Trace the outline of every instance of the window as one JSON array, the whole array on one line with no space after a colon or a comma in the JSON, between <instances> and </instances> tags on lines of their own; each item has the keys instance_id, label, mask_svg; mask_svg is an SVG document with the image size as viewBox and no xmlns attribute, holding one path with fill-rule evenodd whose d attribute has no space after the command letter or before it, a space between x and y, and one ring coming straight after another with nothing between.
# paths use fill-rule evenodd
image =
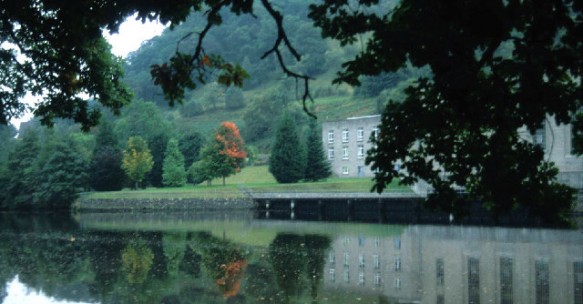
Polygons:
<instances>
[{"instance_id":1,"label":"window","mask_svg":"<svg viewBox=\"0 0 583 304\"><path fill-rule=\"evenodd\" d=\"M347 267L349 266L349 261L350 257L348 253L344 253L344 266Z\"/></svg>"},{"instance_id":2,"label":"window","mask_svg":"<svg viewBox=\"0 0 583 304\"><path fill-rule=\"evenodd\" d=\"M328 151L328 158L329 160L333 160L334 158L334 148L329 148Z\"/></svg>"},{"instance_id":3,"label":"window","mask_svg":"<svg viewBox=\"0 0 583 304\"><path fill-rule=\"evenodd\" d=\"M357 130L357 141L363 141L364 137L364 129L361 127L360 126Z\"/></svg>"},{"instance_id":4,"label":"window","mask_svg":"<svg viewBox=\"0 0 583 304\"><path fill-rule=\"evenodd\" d=\"M379 129L375 127L372 132L374 136L375 139L378 139L379 131Z\"/></svg>"},{"instance_id":5,"label":"window","mask_svg":"<svg viewBox=\"0 0 583 304\"><path fill-rule=\"evenodd\" d=\"M381 277L380 273L376 273L375 276L374 282L375 286L379 287L381 284Z\"/></svg>"},{"instance_id":6,"label":"window","mask_svg":"<svg viewBox=\"0 0 583 304\"><path fill-rule=\"evenodd\" d=\"M575 262L573 263L574 271L573 269L574 277L574 303L577 304L583 304L583 262Z\"/></svg>"},{"instance_id":7,"label":"window","mask_svg":"<svg viewBox=\"0 0 583 304\"><path fill-rule=\"evenodd\" d=\"M548 262L542 261L536 261L535 264L535 304L549 304L549 266Z\"/></svg>"},{"instance_id":8,"label":"window","mask_svg":"<svg viewBox=\"0 0 583 304\"><path fill-rule=\"evenodd\" d=\"M348 168L347 166L343 166L342 169L342 174L347 175L349 174Z\"/></svg>"},{"instance_id":9,"label":"window","mask_svg":"<svg viewBox=\"0 0 583 304\"><path fill-rule=\"evenodd\" d=\"M394 288L397 289L401 289L401 280L400 278L396 278L394 281Z\"/></svg>"},{"instance_id":10,"label":"window","mask_svg":"<svg viewBox=\"0 0 583 304\"><path fill-rule=\"evenodd\" d=\"M380 267L380 262L379 255L373 255L373 264L375 269L379 269Z\"/></svg>"},{"instance_id":11,"label":"window","mask_svg":"<svg viewBox=\"0 0 583 304\"><path fill-rule=\"evenodd\" d=\"M504 257L500 257L500 294L501 298L500 303L503 304L513 304L513 283L512 285L513 277L512 265L513 263L512 258Z\"/></svg>"},{"instance_id":12,"label":"window","mask_svg":"<svg viewBox=\"0 0 583 304\"><path fill-rule=\"evenodd\" d=\"M358 159L362 159L364 156L364 146L362 145L358 145L358 151L357 155Z\"/></svg>"},{"instance_id":13,"label":"window","mask_svg":"<svg viewBox=\"0 0 583 304\"><path fill-rule=\"evenodd\" d=\"M359 246L362 247L363 247L365 243L365 239L366 239L364 235L359 235Z\"/></svg>"},{"instance_id":14,"label":"window","mask_svg":"<svg viewBox=\"0 0 583 304\"><path fill-rule=\"evenodd\" d=\"M536 145L540 146L544 151L545 149L546 142L545 129L544 125L540 127L542 128L537 129L533 135L533 144Z\"/></svg>"},{"instance_id":15,"label":"window","mask_svg":"<svg viewBox=\"0 0 583 304\"><path fill-rule=\"evenodd\" d=\"M444 295L440 294L441 295L437 295L436 302L436 304L445 304L445 302Z\"/></svg>"},{"instance_id":16,"label":"window","mask_svg":"<svg viewBox=\"0 0 583 304\"><path fill-rule=\"evenodd\" d=\"M363 272L360 272L359 275L359 285L364 286L365 280L365 276Z\"/></svg>"},{"instance_id":17,"label":"window","mask_svg":"<svg viewBox=\"0 0 583 304\"><path fill-rule=\"evenodd\" d=\"M480 304L480 292L479 269L479 259L474 257L468 257L468 304Z\"/></svg>"},{"instance_id":18,"label":"window","mask_svg":"<svg viewBox=\"0 0 583 304\"><path fill-rule=\"evenodd\" d=\"M365 259L363 254L360 254L359 257L359 266L360 268L364 268L365 266Z\"/></svg>"},{"instance_id":19,"label":"window","mask_svg":"<svg viewBox=\"0 0 583 304\"><path fill-rule=\"evenodd\" d=\"M401 270L401 261L400 257L395 257L394 262L394 269L396 272L400 272Z\"/></svg>"},{"instance_id":20,"label":"window","mask_svg":"<svg viewBox=\"0 0 583 304\"><path fill-rule=\"evenodd\" d=\"M394 239L394 248L396 249L400 249L401 247L401 241L400 237L398 237Z\"/></svg>"},{"instance_id":21,"label":"window","mask_svg":"<svg viewBox=\"0 0 583 304\"><path fill-rule=\"evenodd\" d=\"M328 143L334 143L334 130L329 130L328 133Z\"/></svg>"},{"instance_id":22,"label":"window","mask_svg":"<svg viewBox=\"0 0 583 304\"><path fill-rule=\"evenodd\" d=\"M344 129L342 135L342 142L348 142L349 138L349 131L348 129Z\"/></svg>"},{"instance_id":23,"label":"window","mask_svg":"<svg viewBox=\"0 0 583 304\"><path fill-rule=\"evenodd\" d=\"M334 252L330 252L329 255L329 263L333 265L334 263L335 265L335 257Z\"/></svg>"},{"instance_id":24,"label":"window","mask_svg":"<svg viewBox=\"0 0 583 304\"><path fill-rule=\"evenodd\" d=\"M349 158L349 152L348 147L349 146L345 145L343 147L343 159L345 159L345 160Z\"/></svg>"},{"instance_id":25,"label":"window","mask_svg":"<svg viewBox=\"0 0 583 304\"><path fill-rule=\"evenodd\" d=\"M442 258L438 258L436 261L436 285L441 286L443 286L445 277L444 274L444 261Z\"/></svg>"},{"instance_id":26,"label":"window","mask_svg":"<svg viewBox=\"0 0 583 304\"><path fill-rule=\"evenodd\" d=\"M350 275L348 270L345 270L344 273L344 281L345 283L349 283L350 281Z\"/></svg>"},{"instance_id":27,"label":"window","mask_svg":"<svg viewBox=\"0 0 583 304\"><path fill-rule=\"evenodd\" d=\"M335 282L335 269L331 268L329 271L329 279L331 282Z\"/></svg>"},{"instance_id":28,"label":"window","mask_svg":"<svg viewBox=\"0 0 583 304\"><path fill-rule=\"evenodd\" d=\"M375 247L379 247L380 245L380 239L379 237L375 237Z\"/></svg>"}]
</instances>

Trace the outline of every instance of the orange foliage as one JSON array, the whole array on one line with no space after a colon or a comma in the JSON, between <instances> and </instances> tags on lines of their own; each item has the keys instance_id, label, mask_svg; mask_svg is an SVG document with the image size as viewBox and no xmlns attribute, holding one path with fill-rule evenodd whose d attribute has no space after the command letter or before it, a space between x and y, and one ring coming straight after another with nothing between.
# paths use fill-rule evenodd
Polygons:
<instances>
[{"instance_id":1,"label":"orange foliage","mask_svg":"<svg viewBox=\"0 0 583 304\"><path fill-rule=\"evenodd\" d=\"M240 285L243 277L244 271L247 265L247 261L243 260L235 261L226 264L220 265L223 272L223 276L217 279L216 283L219 287L223 293L224 298L233 297L237 295L240 289Z\"/></svg>"},{"instance_id":2,"label":"orange foliage","mask_svg":"<svg viewBox=\"0 0 583 304\"><path fill-rule=\"evenodd\" d=\"M237 127L235 123L231 122L223 122L216 135L215 139L222 144L223 148L219 153L227 156L227 158L231 165L235 168L235 172L239 172L240 168L239 163L247 157L246 151L244 149L244 144Z\"/></svg>"}]
</instances>

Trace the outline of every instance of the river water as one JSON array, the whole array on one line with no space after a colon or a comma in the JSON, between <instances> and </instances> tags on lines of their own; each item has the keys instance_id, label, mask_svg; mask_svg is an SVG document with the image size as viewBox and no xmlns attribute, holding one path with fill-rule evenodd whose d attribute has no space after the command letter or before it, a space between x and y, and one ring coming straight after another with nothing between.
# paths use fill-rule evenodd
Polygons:
<instances>
[{"instance_id":1,"label":"river water","mask_svg":"<svg viewBox=\"0 0 583 304\"><path fill-rule=\"evenodd\" d=\"M344 222L328 222L266 219L253 213L167 213L52 215L18 215L0 214L0 303L439 303L583 303L583 229L555 229L379 224Z\"/></svg>"}]
</instances>

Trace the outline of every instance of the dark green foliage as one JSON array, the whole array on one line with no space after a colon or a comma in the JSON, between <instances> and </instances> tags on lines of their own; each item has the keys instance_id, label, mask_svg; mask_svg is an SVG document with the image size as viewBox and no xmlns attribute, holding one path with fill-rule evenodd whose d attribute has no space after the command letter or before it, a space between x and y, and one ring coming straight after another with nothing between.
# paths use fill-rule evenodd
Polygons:
<instances>
[{"instance_id":1,"label":"dark green foliage","mask_svg":"<svg viewBox=\"0 0 583 304\"><path fill-rule=\"evenodd\" d=\"M205 142L203 135L196 131L188 131L183 134L178 143L180 151L184 156L185 168L189 168L194 162L200 159L200 152Z\"/></svg>"},{"instance_id":2,"label":"dark green foliage","mask_svg":"<svg viewBox=\"0 0 583 304\"><path fill-rule=\"evenodd\" d=\"M303 144L300 140L294 121L286 111L283 116L279 124L275 137L275 141L273 145L269 162L269 170L279 183L294 183L300 181L304 176L306 160L305 150Z\"/></svg>"},{"instance_id":3,"label":"dark green foliage","mask_svg":"<svg viewBox=\"0 0 583 304\"><path fill-rule=\"evenodd\" d=\"M122 159L123 157L121 149L113 146L104 146L99 148L94 152L90 166L89 175L90 173L90 182L91 188L97 191L117 191L122 189L124 185L126 175L121 167Z\"/></svg>"},{"instance_id":4,"label":"dark green foliage","mask_svg":"<svg viewBox=\"0 0 583 304\"><path fill-rule=\"evenodd\" d=\"M184 156L179 149L178 145L178 141L175 139L170 139L168 142L163 163L163 185L167 187L180 187L185 185L186 181L186 176Z\"/></svg>"},{"instance_id":5,"label":"dark green foliage","mask_svg":"<svg viewBox=\"0 0 583 304\"><path fill-rule=\"evenodd\" d=\"M304 179L308 181L316 181L324 179L330 176L331 174L330 164L327 159L324 150L322 143L322 138L321 129L318 123L315 119L311 119L309 126L308 135L306 142L307 153Z\"/></svg>"},{"instance_id":6,"label":"dark green foliage","mask_svg":"<svg viewBox=\"0 0 583 304\"><path fill-rule=\"evenodd\" d=\"M198 116L204 113L204 108L201 103L197 100L192 99L187 102L186 102L179 108L180 112L183 117L193 117Z\"/></svg>"},{"instance_id":7,"label":"dark green foliage","mask_svg":"<svg viewBox=\"0 0 583 304\"><path fill-rule=\"evenodd\" d=\"M169 138L168 139L168 135L163 134L159 134L151 138L148 142L148 146L150 149L153 159L154 163L152 169L148 174L146 178L147 182L151 185L155 187L163 187L163 166L164 156Z\"/></svg>"},{"instance_id":8,"label":"dark green foliage","mask_svg":"<svg viewBox=\"0 0 583 304\"><path fill-rule=\"evenodd\" d=\"M123 189L125 178L125 173L121 167L123 155L119 146L117 138L114 133L110 121L102 119L96 137L96 142L91 161L89 173L90 177L90 185L94 190L101 191L116 191Z\"/></svg>"},{"instance_id":9,"label":"dark green foliage","mask_svg":"<svg viewBox=\"0 0 583 304\"><path fill-rule=\"evenodd\" d=\"M408 185L420 179L428 181L435 189L430 201L448 211L460 206L461 198L455 199L454 184L465 188L470 192L467 198L479 200L496 212L505 212L520 205L529 207L533 213L545 214L566 212L570 204L571 192L556 182L556 172L545 161L539 147L525 142L517 135L517 130L525 125L533 133L549 115L561 123L569 123L582 104L583 92L580 80L582 74L583 46L580 39L583 29L581 2L565 1L542 2L532 1L490 1L482 0L454 2L403 0L392 9L382 10L376 6L354 11L344 2L329 2L311 6L310 16L323 31L324 36L336 39L343 43L354 43L364 32L369 36L366 46L354 60L347 62L336 80L356 85L361 75L379 75L384 72L394 72L410 63L415 67L430 67L432 76L420 78L405 91L407 96L402 103L389 103L383 115L380 136L375 142L376 148L369 150L367 161L376 172L376 191L382 191L396 176ZM396 161L401 161L403 171L394 171Z\"/></svg>"},{"instance_id":10,"label":"dark green foliage","mask_svg":"<svg viewBox=\"0 0 583 304\"><path fill-rule=\"evenodd\" d=\"M21 135L21 136L12 153L10 153L8 163L8 170L11 174L9 179L6 196L5 207L12 208L29 208L33 206L33 193L36 191L40 168L37 162L41 149L37 130L31 129Z\"/></svg>"},{"instance_id":11,"label":"dark green foliage","mask_svg":"<svg viewBox=\"0 0 583 304\"><path fill-rule=\"evenodd\" d=\"M210 183L213 178L215 178L215 174L211 171L213 168L209 162L203 159L195 162L189 167L188 174L189 181L196 185L206 181ZM207 148L203 148L203 150ZM203 151L203 155L205 154Z\"/></svg>"},{"instance_id":12,"label":"dark green foliage","mask_svg":"<svg viewBox=\"0 0 583 304\"><path fill-rule=\"evenodd\" d=\"M61 209L68 209L70 205L77 197L79 192L84 191L88 184L87 164L75 149L70 140L65 140L57 145L48 161L43 166L40 175L39 183L34 194L35 202L40 208Z\"/></svg>"},{"instance_id":13,"label":"dark green foliage","mask_svg":"<svg viewBox=\"0 0 583 304\"><path fill-rule=\"evenodd\" d=\"M15 137L17 133L17 131L14 126L10 125L0 125L0 145L3 147L0 150L0 166L8 160L8 156L10 152L16 143Z\"/></svg>"}]
</instances>

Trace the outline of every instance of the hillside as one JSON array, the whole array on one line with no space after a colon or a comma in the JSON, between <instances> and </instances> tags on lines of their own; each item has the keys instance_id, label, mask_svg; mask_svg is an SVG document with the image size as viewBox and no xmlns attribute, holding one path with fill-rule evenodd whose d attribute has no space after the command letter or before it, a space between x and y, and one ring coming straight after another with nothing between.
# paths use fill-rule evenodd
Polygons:
<instances>
[{"instance_id":1,"label":"hillside","mask_svg":"<svg viewBox=\"0 0 583 304\"><path fill-rule=\"evenodd\" d=\"M141 48L127 57L125 82L134 90L137 98L155 103L165 112L165 116L178 126L186 126L208 136L224 120L234 121L239 127L247 143L253 144L265 152L269 151L271 139L279 115L287 108L294 113L298 124L302 125L309 118L301 110L299 98L303 92L296 92L296 82L286 78L272 56L260 61L261 55L272 46L275 36L275 29L264 11L258 10L255 18L224 13L222 26L212 29L206 38L204 46L207 54L219 54L227 61L241 64L251 75L241 90L215 85L212 76L207 79L206 85L199 83L196 89L186 94L184 102L172 108L168 107L159 88L152 83L149 71L150 65L162 63L177 51L190 51L198 37L194 33L203 26L200 16L191 16L182 24L143 44ZM357 46L341 47L335 42L322 39L307 17L307 2L303 0L278 2L281 9L286 11L286 27L291 38L303 56L301 63L285 58L290 68L314 77L309 89L315 98L314 104L309 105L311 110L322 121L336 120L348 117L379 113L378 96L381 91L396 86L395 82L376 77L363 80L363 87L355 89L346 85L331 85L341 63L350 59L357 53ZM401 80L406 77L399 75L395 78Z\"/></svg>"}]
</instances>

